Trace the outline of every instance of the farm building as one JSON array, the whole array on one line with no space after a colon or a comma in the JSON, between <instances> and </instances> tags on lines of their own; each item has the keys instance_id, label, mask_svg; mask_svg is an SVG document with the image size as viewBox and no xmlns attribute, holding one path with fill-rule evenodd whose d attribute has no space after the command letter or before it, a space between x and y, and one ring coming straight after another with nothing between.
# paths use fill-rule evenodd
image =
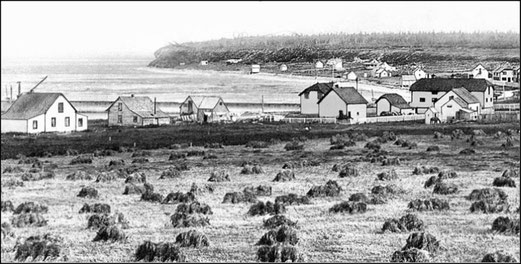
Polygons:
<instances>
[{"instance_id":1,"label":"farm building","mask_svg":"<svg viewBox=\"0 0 521 264\"><path fill-rule=\"evenodd\" d=\"M410 106L416 109L416 113L424 113L428 108L433 106L436 101L448 92L455 88L460 88L462 87L468 90L473 96L479 100L482 109L492 109L493 105L493 94L494 86L488 81L484 79L452 79L435 78L431 79L421 79L415 82L409 89L411 93L411 101Z\"/></svg>"},{"instance_id":2,"label":"farm building","mask_svg":"<svg viewBox=\"0 0 521 264\"><path fill-rule=\"evenodd\" d=\"M320 69L324 68L324 66L323 62L319 61L318 61L316 62L315 63L315 67L316 69Z\"/></svg>"},{"instance_id":3,"label":"farm building","mask_svg":"<svg viewBox=\"0 0 521 264\"><path fill-rule=\"evenodd\" d=\"M21 94L18 98L1 117L1 133L11 132L30 133L55 132L64 132L81 131L87 129L87 116L81 115L62 93L39 93L30 92Z\"/></svg>"},{"instance_id":4,"label":"farm building","mask_svg":"<svg viewBox=\"0 0 521 264\"><path fill-rule=\"evenodd\" d=\"M108 116L108 126L135 126L158 125L170 124L170 116L165 113L156 106L158 105L148 97L137 97L133 95L129 96L120 96L107 108Z\"/></svg>"},{"instance_id":5,"label":"farm building","mask_svg":"<svg viewBox=\"0 0 521 264\"><path fill-rule=\"evenodd\" d=\"M383 112L393 112L405 114L410 114L414 113L414 109L411 107L409 105L403 97L395 93L388 93L390 94L385 94L376 100L376 113L378 117Z\"/></svg>"},{"instance_id":6,"label":"farm building","mask_svg":"<svg viewBox=\"0 0 521 264\"><path fill-rule=\"evenodd\" d=\"M318 102L319 117L331 117L355 119L366 118L367 106L368 101L353 87L338 87L338 85L334 85Z\"/></svg>"},{"instance_id":7,"label":"farm building","mask_svg":"<svg viewBox=\"0 0 521 264\"><path fill-rule=\"evenodd\" d=\"M250 75L251 74L259 73L260 71L260 65L256 64L252 64L251 67Z\"/></svg>"},{"instance_id":8,"label":"farm building","mask_svg":"<svg viewBox=\"0 0 521 264\"><path fill-rule=\"evenodd\" d=\"M200 65L204 65L202 66L208 65L208 61L206 60L202 60L200 63Z\"/></svg>"},{"instance_id":9,"label":"farm building","mask_svg":"<svg viewBox=\"0 0 521 264\"><path fill-rule=\"evenodd\" d=\"M462 88L455 88L446 93L438 99L436 103L434 104L434 108L440 112L444 117L447 114L443 111L442 107L452 99L459 98L459 100L454 101L457 103L463 102L465 104L464 107L466 107L473 111L475 111L479 114L481 113L481 109L479 100L466 89L461 87ZM452 109L447 109L450 111Z\"/></svg>"},{"instance_id":10,"label":"farm building","mask_svg":"<svg viewBox=\"0 0 521 264\"><path fill-rule=\"evenodd\" d=\"M469 76L470 78L481 79L489 79L489 73L487 69L481 64L478 64L471 72L470 76Z\"/></svg>"},{"instance_id":11,"label":"farm building","mask_svg":"<svg viewBox=\"0 0 521 264\"><path fill-rule=\"evenodd\" d=\"M497 81L509 82L513 82L516 77L516 75L515 71L513 67L507 64L508 65L501 65L497 67L493 70L493 79Z\"/></svg>"},{"instance_id":12,"label":"farm building","mask_svg":"<svg viewBox=\"0 0 521 264\"><path fill-rule=\"evenodd\" d=\"M212 122L225 121L230 119L230 112L228 108L225 104L222 98L218 96L188 96L185 100L180 106L180 115L183 120L188 120L201 122L205 123L208 122Z\"/></svg>"},{"instance_id":13,"label":"farm building","mask_svg":"<svg viewBox=\"0 0 521 264\"><path fill-rule=\"evenodd\" d=\"M413 71L413 74L416 80L421 80L419 79L427 78L427 74L426 73L423 69L418 68Z\"/></svg>"},{"instance_id":14,"label":"farm building","mask_svg":"<svg viewBox=\"0 0 521 264\"><path fill-rule=\"evenodd\" d=\"M373 77L382 78L386 78L391 76L391 73L388 71L382 68L378 68L380 69L375 70L373 74Z\"/></svg>"},{"instance_id":15,"label":"farm building","mask_svg":"<svg viewBox=\"0 0 521 264\"><path fill-rule=\"evenodd\" d=\"M333 59L329 59L326 63L326 65L330 66L336 70L343 70L343 62L341 58L335 58Z\"/></svg>"},{"instance_id":16,"label":"farm building","mask_svg":"<svg viewBox=\"0 0 521 264\"><path fill-rule=\"evenodd\" d=\"M402 75L401 78L401 87L410 87L415 81L416 83L416 79L414 75Z\"/></svg>"},{"instance_id":17,"label":"farm building","mask_svg":"<svg viewBox=\"0 0 521 264\"><path fill-rule=\"evenodd\" d=\"M226 59L226 64L236 64L242 61L242 59L228 59L227 61Z\"/></svg>"},{"instance_id":18,"label":"farm building","mask_svg":"<svg viewBox=\"0 0 521 264\"><path fill-rule=\"evenodd\" d=\"M365 62L364 65L366 68L367 69L373 69L377 67L381 62L376 59L374 59L368 62Z\"/></svg>"},{"instance_id":19,"label":"farm building","mask_svg":"<svg viewBox=\"0 0 521 264\"><path fill-rule=\"evenodd\" d=\"M346 75L346 79L352 81L356 80L357 78L357 76L355 72L352 71L350 72Z\"/></svg>"},{"instance_id":20,"label":"farm building","mask_svg":"<svg viewBox=\"0 0 521 264\"><path fill-rule=\"evenodd\" d=\"M284 72L288 70L288 68L286 64L282 64L282 66L281 64L279 68L280 70L280 71Z\"/></svg>"},{"instance_id":21,"label":"farm building","mask_svg":"<svg viewBox=\"0 0 521 264\"><path fill-rule=\"evenodd\" d=\"M429 107L425 112L425 124L429 124L436 123L440 121L439 116L439 112L433 107Z\"/></svg>"},{"instance_id":22,"label":"farm building","mask_svg":"<svg viewBox=\"0 0 521 264\"><path fill-rule=\"evenodd\" d=\"M318 102L333 86L333 82L328 83L316 83L309 87L304 90L298 94L300 98L300 110L301 114L318 115L319 111L318 106Z\"/></svg>"}]
</instances>

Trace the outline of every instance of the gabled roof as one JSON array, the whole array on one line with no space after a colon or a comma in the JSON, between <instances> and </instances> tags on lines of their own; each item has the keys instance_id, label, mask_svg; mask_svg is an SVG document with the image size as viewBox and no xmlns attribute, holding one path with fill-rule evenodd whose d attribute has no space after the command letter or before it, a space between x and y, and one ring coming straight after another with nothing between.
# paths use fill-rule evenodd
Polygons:
<instances>
[{"instance_id":1,"label":"gabled roof","mask_svg":"<svg viewBox=\"0 0 521 264\"><path fill-rule=\"evenodd\" d=\"M32 92L30 93L25 93L21 94L19 98L13 103L6 113L1 116L2 119L9 119L24 120L32 118L42 114L46 113L50 106L61 96L62 96L68 101L62 93L36 93ZM71 105L76 113L77 111L71 103Z\"/></svg>"},{"instance_id":2,"label":"gabled roof","mask_svg":"<svg viewBox=\"0 0 521 264\"><path fill-rule=\"evenodd\" d=\"M327 97L328 94L332 92L336 92L341 99L347 104L366 104L369 102L353 87L338 87L334 86L316 103L320 104L323 99Z\"/></svg>"},{"instance_id":3,"label":"gabled roof","mask_svg":"<svg viewBox=\"0 0 521 264\"><path fill-rule=\"evenodd\" d=\"M379 98L376 100L376 104L379 100L383 99L387 99L393 107L394 106L400 108L400 109L411 108L404 98L401 96L395 93L389 93L383 95Z\"/></svg>"},{"instance_id":4,"label":"gabled roof","mask_svg":"<svg viewBox=\"0 0 521 264\"><path fill-rule=\"evenodd\" d=\"M425 79L425 78L417 81L409 87L409 91L438 91L447 92L457 87L463 87L471 92L485 92L488 87L494 85L488 81L484 79L461 79L455 78L451 79L441 78Z\"/></svg>"},{"instance_id":5,"label":"gabled roof","mask_svg":"<svg viewBox=\"0 0 521 264\"><path fill-rule=\"evenodd\" d=\"M467 103L462 99L458 97L454 97L453 99L449 100L449 102L452 101L456 102L459 105L464 108L466 108L468 105L468 103Z\"/></svg>"},{"instance_id":6,"label":"gabled roof","mask_svg":"<svg viewBox=\"0 0 521 264\"><path fill-rule=\"evenodd\" d=\"M512 69L511 65L509 64L502 64L504 65L500 65L493 70L493 72L501 72L508 69Z\"/></svg>"},{"instance_id":7,"label":"gabled roof","mask_svg":"<svg viewBox=\"0 0 521 264\"><path fill-rule=\"evenodd\" d=\"M473 69L473 70L479 67L480 66L486 70L488 69L480 63L476 65Z\"/></svg>"},{"instance_id":8,"label":"gabled roof","mask_svg":"<svg viewBox=\"0 0 521 264\"><path fill-rule=\"evenodd\" d=\"M143 118L158 117L170 117L156 106L156 114L154 114L154 103L149 97L143 96L138 97L134 96L120 96L108 107L106 111L107 111L120 99L129 109L131 111Z\"/></svg>"},{"instance_id":9,"label":"gabled roof","mask_svg":"<svg viewBox=\"0 0 521 264\"><path fill-rule=\"evenodd\" d=\"M305 89L297 95L300 96L305 93L307 93L311 91L315 91L320 92L323 94L326 94L333 86L333 82L327 83L318 83L318 82Z\"/></svg>"},{"instance_id":10,"label":"gabled roof","mask_svg":"<svg viewBox=\"0 0 521 264\"><path fill-rule=\"evenodd\" d=\"M221 98L222 97L216 96L189 96L192 100L198 109L214 109L217 104Z\"/></svg>"},{"instance_id":11,"label":"gabled roof","mask_svg":"<svg viewBox=\"0 0 521 264\"><path fill-rule=\"evenodd\" d=\"M452 89L452 91L467 103L470 104L476 103L480 103L479 100L466 89L462 87L460 88L456 88Z\"/></svg>"},{"instance_id":12,"label":"gabled roof","mask_svg":"<svg viewBox=\"0 0 521 264\"><path fill-rule=\"evenodd\" d=\"M402 81L416 81L416 77L413 75L402 75L401 78L402 76Z\"/></svg>"}]
</instances>

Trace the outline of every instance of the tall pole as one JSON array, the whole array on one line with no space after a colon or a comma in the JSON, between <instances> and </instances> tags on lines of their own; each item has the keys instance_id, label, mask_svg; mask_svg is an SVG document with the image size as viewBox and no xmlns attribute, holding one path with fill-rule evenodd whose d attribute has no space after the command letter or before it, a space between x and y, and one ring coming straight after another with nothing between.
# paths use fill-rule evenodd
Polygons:
<instances>
[{"instance_id":1,"label":"tall pole","mask_svg":"<svg viewBox=\"0 0 521 264\"><path fill-rule=\"evenodd\" d=\"M13 93L12 90L13 92L12 85L10 85L10 86L10 90L11 94L10 101L13 101Z\"/></svg>"},{"instance_id":2,"label":"tall pole","mask_svg":"<svg viewBox=\"0 0 521 264\"><path fill-rule=\"evenodd\" d=\"M261 95L261 100L262 104L261 105L261 110L263 114L264 112L264 95Z\"/></svg>"}]
</instances>

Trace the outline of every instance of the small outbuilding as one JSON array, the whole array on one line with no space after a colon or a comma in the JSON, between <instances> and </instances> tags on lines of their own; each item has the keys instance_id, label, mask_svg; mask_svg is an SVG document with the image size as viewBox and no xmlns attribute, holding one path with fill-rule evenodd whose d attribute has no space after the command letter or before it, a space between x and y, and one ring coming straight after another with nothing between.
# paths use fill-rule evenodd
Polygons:
<instances>
[{"instance_id":1,"label":"small outbuilding","mask_svg":"<svg viewBox=\"0 0 521 264\"><path fill-rule=\"evenodd\" d=\"M284 72L288 70L288 68L286 64L281 64L279 68L281 72Z\"/></svg>"},{"instance_id":2,"label":"small outbuilding","mask_svg":"<svg viewBox=\"0 0 521 264\"><path fill-rule=\"evenodd\" d=\"M324 67L324 66L323 62L319 61L316 61L315 64L315 68L318 69L323 69Z\"/></svg>"},{"instance_id":3,"label":"small outbuilding","mask_svg":"<svg viewBox=\"0 0 521 264\"><path fill-rule=\"evenodd\" d=\"M401 78L401 87L409 87L416 82L416 79L414 75L402 75Z\"/></svg>"},{"instance_id":4,"label":"small outbuilding","mask_svg":"<svg viewBox=\"0 0 521 264\"><path fill-rule=\"evenodd\" d=\"M204 66L208 65L208 61L206 60L202 60L200 63L200 65Z\"/></svg>"},{"instance_id":5,"label":"small outbuilding","mask_svg":"<svg viewBox=\"0 0 521 264\"><path fill-rule=\"evenodd\" d=\"M252 64L254 65L251 65L251 69L250 74L255 74L260 72L260 65L256 64Z\"/></svg>"},{"instance_id":6,"label":"small outbuilding","mask_svg":"<svg viewBox=\"0 0 521 264\"><path fill-rule=\"evenodd\" d=\"M390 94L385 94L380 97L376 100L376 112L377 116L380 116L382 112L394 112L404 114L413 114L415 110L411 107L409 105L403 97L398 94L394 93L388 93Z\"/></svg>"},{"instance_id":7,"label":"small outbuilding","mask_svg":"<svg viewBox=\"0 0 521 264\"><path fill-rule=\"evenodd\" d=\"M129 96L120 96L107 108L108 116L108 126L135 126L158 125L163 125L170 124L171 117L167 114L157 107L157 103L152 101L149 97L143 96L136 96L133 95Z\"/></svg>"},{"instance_id":8,"label":"small outbuilding","mask_svg":"<svg viewBox=\"0 0 521 264\"><path fill-rule=\"evenodd\" d=\"M351 71L347 74L346 78L347 80L354 81L357 79L357 76L355 72Z\"/></svg>"},{"instance_id":9,"label":"small outbuilding","mask_svg":"<svg viewBox=\"0 0 521 264\"><path fill-rule=\"evenodd\" d=\"M203 123L215 122L224 121L230 120L230 112L228 108L221 97L217 96L188 96L185 100L180 107L180 115L182 120L189 121L195 121Z\"/></svg>"}]
</instances>

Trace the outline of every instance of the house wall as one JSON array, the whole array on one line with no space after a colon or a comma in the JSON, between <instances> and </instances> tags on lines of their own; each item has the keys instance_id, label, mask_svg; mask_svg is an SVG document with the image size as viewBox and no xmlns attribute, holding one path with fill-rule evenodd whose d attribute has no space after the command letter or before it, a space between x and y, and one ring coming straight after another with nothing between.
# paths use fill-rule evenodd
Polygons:
<instances>
[{"instance_id":1,"label":"house wall","mask_svg":"<svg viewBox=\"0 0 521 264\"><path fill-rule=\"evenodd\" d=\"M473 95L480 101L482 108L489 108L493 107L493 98L494 90L492 86L489 86L485 92L471 92L472 96Z\"/></svg>"},{"instance_id":2,"label":"house wall","mask_svg":"<svg viewBox=\"0 0 521 264\"><path fill-rule=\"evenodd\" d=\"M194 104L191 98L187 98L180 106L180 113L181 115L186 114L193 114L198 112L197 106ZM188 110L188 106L189 102L192 102L192 112L189 112Z\"/></svg>"},{"instance_id":3,"label":"house wall","mask_svg":"<svg viewBox=\"0 0 521 264\"><path fill-rule=\"evenodd\" d=\"M364 104L348 104L347 107L347 111L346 115L349 115L350 112L351 117L354 119L366 118L366 112L367 106Z\"/></svg>"},{"instance_id":4,"label":"house wall","mask_svg":"<svg viewBox=\"0 0 521 264\"><path fill-rule=\"evenodd\" d=\"M27 133L40 133L45 132L45 119L43 114L36 117L29 119L27 125L28 130ZM33 129L33 121L37 121L37 129Z\"/></svg>"},{"instance_id":5,"label":"house wall","mask_svg":"<svg viewBox=\"0 0 521 264\"><path fill-rule=\"evenodd\" d=\"M320 102L319 107L319 116L322 117L338 117L339 115L339 111L342 110L343 114L347 116L347 106L345 102L339 97L337 93L332 91Z\"/></svg>"},{"instance_id":6,"label":"house wall","mask_svg":"<svg viewBox=\"0 0 521 264\"><path fill-rule=\"evenodd\" d=\"M77 120L76 113L73 107L63 96L59 96L54 103L50 106L45 115L45 132L71 132L76 130L76 124ZM63 113L58 113L58 104L63 102ZM51 118L56 118L56 126L54 127L51 126ZM65 118L68 117L70 121L70 123L68 127L65 126Z\"/></svg>"},{"instance_id":7,"label":"house wall","mask_svg":"<svg viewBox=\"0 0 521 264\"><path fill-rule=\"evenodd\" d=\"M221 98L215 107L214 106L213 112L220 114L226 113L230 112L229 111L224 102Z\"/></svg>"},{"instance_id":8,"label":"house wall","mask_svg":"<svg viewBox=\"0 0 521 264\"><path fill-rule=\"evenodd\" d=\"M409 87L416 81L412 80L401 80L401 86L404 87Z\"/></svg>"},{"instance_id":9,"label":"house wall","mask_svg":"<svg viewBox=\"0 0 521 264\"><path fill-rule=\"evenodd\" d=\"M133 112L123 103L122 111L118 111L118 103L123 101L119 99L109 108L108 115L108 125L111 126L139 126L143 125L143 121L142 118ZM122 115L122 123L118 123L118 115ZM133 117L137 115L137 121L135 124L133 121Z\"/></svg>"},{"instance_id":10,"label":"house wall","mask_svg":"<svg viewBox=\"0 0 521 264\"><path fill-rule=\"evenodd\" d=\"M447 92L439 92L436 94L432 94L432 92L430 91L412 91L411 94L411 101L410 106L414 108L426 108L430 107L434 105L432 101L433 97L434 98L438 99L443 96ZM425 98L425 102L420 102L420 98ZM424 113L426 109L417 109L420 111L424 111L420 113ZM416 111L419 113L421 112Z\"/></svg>"},{"instance_id":11,"label":"house wall","mask_svg":"<svg viewBox=\"0 0 521 264\"><path fill-rule=\"evenodd\" d=\"M76 124L78 125L77 127L77 131L83 131L88 129L88 116L79 114L77 114L76 117ZM81 127L79 125L79 121L78 121L80 118L83 119L83 123Z\"/></svg>"},{"instance_id":12,"label":"house wall","mask_svg":"<svg viewBox=\"0 0 521 264\"><path fill-rule=\"evenodd\" d=\"M414 72L414 75L417 81L418 80L424 78L426 78L426 73L422 70L418 70Z\"/></svg>"},{"instance_id":13,"label":"house wall","mask_svg":"<svg viewBox=\"0 0 521 264\"><path fill-rule=\"evenodd\" d=\"M347 76L347 79L350 80L356 80L356 76L357 77L355 73L354 72L350 72Z\"/></svg>"},{"instance_id":14,"label":"house wall","mask_svg":"<svg viewBox=\"0 0 521 264\"><path fill-rule=\"evenodd\" d=\"M410 108L406 108L404 109L400 109L400 112L404 115L414 114L415 113L414 109Z\"/></svg>"},{"instance_id":15,"label":"house wall","mask_svg":"<svg viewBox=\"0 0 521 264\"><path fill-rule=\"evenodd\" d=\"M439 98L437 102L434 104L434 108L438 111L441 111L441 107L450 100L450 96L458 97L460 97L453 92L454 91L449 91Z\"/></svg>"},{"instance_id":16,"label":"house wall","mask_svg":"<svg viewBox=\"0 0 521 264\"><path fill-rule=\"evenodd\" d=\"M383 98L379 100L378 101L376 105L376 115L379 116L384 111L391 111L391 107L390 103L387 99Z\"/></svg>"},{"instance_id":17,"label":"house wall","mask_svg":"<svg viewBox=\"0 0 521 264\"><path fill-rule=\"evenodd\" d=\"M310 90L308 99L305 98L305 94L302 94L300 97L301 114L318 114L319 112L319 107L317 103L319 99L318 96L319 93L316 91L311 91Z\"/></svg>"},{"instance_id":18,"label":"house wall","mask_svg":"<svg viewBox=\"0 0 521 264\"><path fill-rule=\"evenodd\" d=\"M482 65L478 65L477 67L472 70L471 74L472 74L474 79L488 79L488 72ZM480 71L481 69L481 73L480 75Z\"/></svg>"},{"instance_id":19,"label":"house wall","mask_svg":"<svg viewBox=\"0 0 521 264\"><path fill-rule=\"evenodd\" d=\"M455 117L457 112L461 109L463 108L453 100L449 100L447 103L441 106L441 114L448 120Z\"/></svg>"},{"instance_id":20,"label":"house wall","mask_svg":"<svg viewBox=\"0 0 521 264\"><path fill-rule=\"evenodd\" d=\"M17 120L1 119L0 130L1 128L1 133L14 132L27 133L27 120Z\"/></svg>"}]
</instances>

